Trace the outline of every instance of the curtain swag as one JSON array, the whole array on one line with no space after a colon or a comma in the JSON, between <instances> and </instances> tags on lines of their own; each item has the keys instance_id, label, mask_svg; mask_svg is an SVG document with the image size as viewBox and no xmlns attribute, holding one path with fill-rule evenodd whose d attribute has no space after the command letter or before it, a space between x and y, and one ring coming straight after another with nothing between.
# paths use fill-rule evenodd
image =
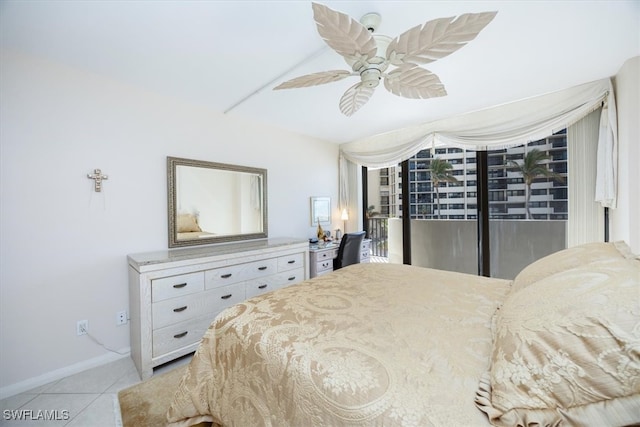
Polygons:
<instances>
[{"instance_id":1,"label":"curtain swag","mask_svg":"<svg viewBox=\"0 0 640 427\"><path fill-rule=\"evenodd\" d=\"M598 144L598 159L595 201L606 207L616 207L617 151L617 116L612 81L607 78L567 89L448 118L401 129L353 141L340 146L341 161L347 161L372 168L378 168L394 166L418 153L421 149L446 146L478 151L504 148L521 145L545 138L562 129L568 127L603 105L600 123L600 132Z\"/></svg>"}]
</instances>

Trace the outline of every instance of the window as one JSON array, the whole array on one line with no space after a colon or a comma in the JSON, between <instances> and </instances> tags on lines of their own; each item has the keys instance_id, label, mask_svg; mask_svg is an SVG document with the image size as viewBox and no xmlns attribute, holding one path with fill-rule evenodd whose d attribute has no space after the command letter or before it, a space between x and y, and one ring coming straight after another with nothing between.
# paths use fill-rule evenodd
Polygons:
<instances>
[{"instance_id":1,"label":"window","mask_svg":"<svg viewBox=\"0 0 640 427\"><path fill-rule=\"evenodd\" d=\"M488 212L492 240L491 261L491 276L512 279L512 270L521 268L530 261L521 266L516 264L510 268L506 260L521 249L507 246L513 242L551 241L556 238L564 239L563 221L567 219L568 192L566 180L567 170L566 132L560 132L550 137L522 146L487 152L487 175L489 207ZM438 250L448 252L446 245L464 243L464 248L451 249L452 253L469 255L468 247L477 248L478 174L476 152L452 148L440 147L434 150L423 150L407 161L409 168L409 213L411 217L411 243L413 248L417 244L433 245L433 236L439 236L437 242ZM561 181L538 176L529 189L522 175L511 163L522 164L525 158L535 148L550 156L541 163L550 170L565 178ZM435 187L431 174L431 164L434 156L447 161L452 166L449 170L455 182L442 182ZM402 208L399 204L403 200L401 181L398 177L397 186L389 187L388 201L390 208L384 211L390 216L402 216ZM426 267L441 268L472 273L477 273L477 254L474 259L458 259L451 265L421 265ZM401 176L399 167L389 169L389 176ZM418 265L425 260L412 259L412 263ZM446 233L456 237L447 242ZM420 232L430 237L425 238L418 236ZM430 262L441 257L434 256Z\"/></svg>"}]
</instances>

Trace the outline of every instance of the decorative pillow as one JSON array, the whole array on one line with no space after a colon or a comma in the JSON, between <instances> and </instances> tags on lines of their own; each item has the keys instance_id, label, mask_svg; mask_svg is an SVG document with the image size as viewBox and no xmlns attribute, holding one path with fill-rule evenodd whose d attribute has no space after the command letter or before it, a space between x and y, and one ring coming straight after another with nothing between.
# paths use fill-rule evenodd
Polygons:
<instances>
[{"instance_id":1,"label":"decorative pillow","mask_svg":"<svg viewBox=\"0 0 640 427\"><path fill-rule=\"evenodd\" d=\"M539 280L547 277L559 272L585 265L595 261L610 259L614 259L633 258L634 256L624 241L608 243L590 243L577 246L559 251L542 258L532 263L523 269L515 278L512 287L512 292L516 292Z\"/></svg>"},{"instance_id":2,"label":"decorative pillow","mask_svg":"<svg viewBox=\"0 0 640 427\"><path fill-rule=\"evenodd\" d=\"M476 399L477 406L487 414L495 426L547 426L568 425L619 426L640 423L640 260L622 258L596 262L552 275L516 292L510 293L496 316L496 334L492 352L490 372L482 379Z\"/></svg>"},{"instance_id":3,"label":"decorative pillow","mask_svg":"<svg viewBox=\"0 0 640 427\"><path fill-rule=\"evenodd\" d=\"M177 214L176 225L177 231L178 233L189 232L200 232L202 231L198 224L196 216L191 214Z\"/></svg>"}]
</instances>

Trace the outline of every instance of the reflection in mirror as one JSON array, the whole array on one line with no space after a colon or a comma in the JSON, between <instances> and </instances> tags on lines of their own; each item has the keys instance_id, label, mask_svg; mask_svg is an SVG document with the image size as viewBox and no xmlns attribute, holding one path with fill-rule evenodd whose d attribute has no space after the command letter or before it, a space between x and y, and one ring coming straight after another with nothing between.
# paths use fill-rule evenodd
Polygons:
<instances>
[{"instance_id":1,"label":"reflection in mirror","mask_svg":"<svg viewBox=\"0 0 640 427\"><path fill-rule=\"evenodd\" d=\"M169 247L198 245L222 242L254 239L267 237L266 183L266 170L233 165L169 157L167 161L168 181Z\"/></svg>"}]
</instances>

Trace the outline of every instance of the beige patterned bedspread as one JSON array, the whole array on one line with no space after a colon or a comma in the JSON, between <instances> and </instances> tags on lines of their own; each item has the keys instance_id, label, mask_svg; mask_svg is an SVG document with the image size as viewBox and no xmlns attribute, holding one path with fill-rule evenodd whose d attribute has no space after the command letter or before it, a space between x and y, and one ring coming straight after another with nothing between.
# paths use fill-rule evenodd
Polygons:
<instances>
[{"instance_id":1,"label":"beige patterned bedspread","mask_svg":"<svg viewBox=\"0 0 640 427\"><path fill-rule=\"evenodd\" d=\"M183 379L167 415L171 426L186 426L205 421L232 426L489 426L486 415L476 408L474 400L480 377L487 368L491 347L491 319L496 308L506 295L511 282L411 266L387 264L357 264L317 278L248 300L221 313L208 330Z\"/></svg>"}]
</instances>

